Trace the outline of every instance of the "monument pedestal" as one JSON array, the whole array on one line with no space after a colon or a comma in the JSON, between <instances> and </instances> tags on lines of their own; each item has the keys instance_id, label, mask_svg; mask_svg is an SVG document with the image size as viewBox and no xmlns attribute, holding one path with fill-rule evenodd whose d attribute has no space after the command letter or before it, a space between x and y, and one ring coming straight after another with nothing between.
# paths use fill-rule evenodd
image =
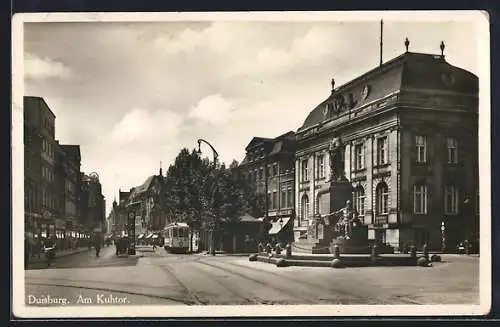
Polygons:
<instances>
[{"instance_id":1,"label":"monument pedestal","mask_svg":"<svg viewBox=\"0 0 500 327\"><path fill-rule=\"evenodd\" d=\"M352 226L350 238L346 238L342 235L333 238L331 242L331 250L334 246L338 246L340 250L340 253L347 254L364 254L371 253L371 249L368 242L368 227L365 225L358 226Z\"/></svg>"},{"instance_id":2,"label":"monument pedestal","mask_svg":"<svg viewBox=\"0 0 500 327\"><path fill-rule=\"evenodd\" d=\"M346 202L352 198L352 186L347 179L342 179L338 181L332 181L329 188L318 193L319 201L319 211L320 215L316 217L314 224L312 226L310 234L315 243L312 249L312 254L323 254L330 253L331 241L340 234L334 230L339 218L337 216L333 216L332 213L336 212L345 207Z\"/></svg>"}]
</instances>

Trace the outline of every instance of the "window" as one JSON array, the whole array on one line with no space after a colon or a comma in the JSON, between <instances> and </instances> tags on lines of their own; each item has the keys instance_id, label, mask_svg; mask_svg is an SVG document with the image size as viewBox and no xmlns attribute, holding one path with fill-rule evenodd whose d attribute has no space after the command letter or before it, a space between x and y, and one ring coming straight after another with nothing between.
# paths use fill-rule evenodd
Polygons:
<instances>
[{"instance_id":1,"label":"window","mask_svg":"<svg viewBox=\"0 0 500 327\"><path fill-rule=\"evenodd\" d=\"M377 185L376 192L376 208L377 214L387 214L388 212L388 195L389 197L388 187L386 183L382 182Z\"/></svg>"},{"instance_id":2,"label":"window","mask_svg":"<svg viewBox=\"0 0 500 327\"><path fill-rule=\"evenodd\" d=\"M360 170L364 168L364 144L356 144L354 148L354 169L356 170Z\"/></svg>"},{"instance_id":3,"label":"window","mask_svg":"<svg viewBox=\"0 0 500 327\"><path fill-rule=\"evenodd\" d=\"M287 189L287 197L288 207L291 208L294 206L294 197L292 188L291 187Z\"/></svg>"},{"instance_id":4,"label":"window","mask_svg":"<svg viewBox=\"0 0 500 327\"><path fill-rule=\"evenodd\" d=\"M415 140L416 144L416 159L417 163L425 163L427 162L427 158L426 137L424 136L416 136Z\"/></svg>"},{"instance_id":5,"label":"window","mask_svg":"<svg viewBox=\"0 0 500 327\"><path fill-rule=\"evenodd\" d=\"M276 163L274 165L273 163L272 170L272 176L274 176L278 175L278 167Z\"/></svg>"},{"instance_id":6,"label":"window","mask_svg":"<svg viewBox=\"0 0 500 327\"><path fill-rule=\"evenodd\" d=\"M458 162L458 147L457 142L456 140L452 138L448 138L447 141L447 147L448 159L448 163L454 164Z\"/></svg>"},{"instance_id":7,"label":"window","mask_svg":"<svg viewBox=\"0 0 500 327\"><path fill-rule=\"evenodd\" d=\"M272 194L272 207L273 209L277 209L278 208L278 204L277 191L273 191Z\"/></svg>"},{"instance_id":8,"label":"window","mask_svg":"<svg viewBox=\"0 0 500 327\"><path fill-rule=\"evenodd\" d=\"M445 189L445 213L455 215L453 214L458 214L459 198L458 188L457 187L448 185Z\"/></svg>"},{"instance_id":9,"label":"window","mask_svg":"<svg viewBox=\"0 0 500 327\"><path fill-rule=\"evenodd\" d=\"M258 178L259 180L264 178L264 169L261 167L258 172Z\"/></svg>"},{"instance_id":10,"label":"window","mask_svg":"<svg viewBox=\"0 0 500 327\"><path fill-rule=\"evenodd\" d=\"M309 180L309 178L308 171L309 173L308 166L308 160L306 159L301 162L301 181L303 181L304 182Z\"/></svg>"},{"instance_id":11,"label":"window","mask_svg":"<svg viewBox=\"0 0 500 327\"><path fill-rule=\"evenodd\" d=\"M377 164L380 165L386 164L388 162L387 155L387 137L382 137L378 139L377 140Z\"/></svg>"},{"instance_id":12,"label":"window","mask_svg":"<svg viewBox=\"0 0 500 327\"><path fill-rule=\"evenodd\" d=\"M355 189L354 194L354 200L355 208L359 216L364 216L365 210L365 193L363 187L360 186Z\"/></svg>"},{"instance_id":13,"label":"window","mask_svg":"<svg viewBox=\"0 0 500 327\"><path fill-rule=\"evenodd\" d=\"M286 189L282 189L281 192L281 197L280 201L281 205L280 204L281 208L286 208L287 206L286 195L287 197Z\"/></svg>"},{"instance_id":14,"label":"window","mask_svg":"<svg viewBox=\"0 0 500 327\"><path fill-rule=\"evenodd\" d=\"M324 178L325 176L324 156L325 155L318 155L317 158L317 170L316 177L319 178Z\"/></svg>"},{"instance_id":15,"label":"window","mask_svg":"<svg viewBox=\"0 0 500 327\"><path fill-rule=\"evenodd\" d=\"M427 214L428 191L427 185L424 184L414 185L414 213L417 214Z\"/></svg>"},{"instance_id":16,"label":"window","mask_svg":"<svg viewBox=\"0 0 500 327\"><path fill-rule=\"evenodd\" d=\"M301 216L303 221L305 221L309 219L309 199L307 195L303 195L301 203Z\"/></svg>"}]
</instances>

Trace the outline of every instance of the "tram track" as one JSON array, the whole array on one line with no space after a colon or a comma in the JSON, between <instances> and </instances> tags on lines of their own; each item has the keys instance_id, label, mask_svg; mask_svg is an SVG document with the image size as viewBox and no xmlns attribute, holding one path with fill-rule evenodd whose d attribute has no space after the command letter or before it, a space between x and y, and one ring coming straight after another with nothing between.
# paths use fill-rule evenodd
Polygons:
<instances>
[{"instance_id":1,"label":"tram track","mask_svg":"<svg viewBox=\"0 0 500 327\"><path fill-rule=\"evenodd\" d=\"M289 289L268 283L251 276L234 270L209 263L203 260L201 260L196 263L204 265L227 272L231 274L239 276L256 283L278 291L291 297L292 298L298 298L309 303L319 304L317 296L310 294L310 296L304 296L304 293L299 293L290 291Z\"/></svg>"},{"instance_id":2,"label":"tram track","mask_svg":"<svg viewBox=\"0 0 500 327\"><path fill-rule=\"evenodd\" d=\"M375 298L368 296L362 295L364 296L357 295L351 292L345 291L346 290L333 289L323 284L320 285L309 281L295 278L282 274L281 274L244 265L230 262L226 262L225 264L238 268L242 268L247 270L266 274L293 282L293 283L307 285L310 289L314 289L322 293L326 290L339 295L348 297L352 299L358 303L346 303L349 304L367 304L368 301L370 304L391 304L381 302L379 298ZM420 304L419 302L409 299L402 297L398 297L398 301L402 304ZM335 299L329 299L317 298L320 302L333 300Z\"/></svg>"},{"instance_id":3,"label":"tram track","mask_svg":"<svg viewBox=\"0 0 500 327\"><path fill-rule=\"evenodd\" d=\"M175 282L180 289L182 294L187 298L189 302L192 302L189 304L201 305L205 305L209 304L209 301L201 298L197 295L178 278L172 268L167 264L163 264L161 265L156 265L164 272L165 272L170 279Z\"/></svg>"},{"instance_id":4,"label":"tram track","mask_svg":"<svg viewBox=\"0 0 500 327\"><path fill-rule=\"evenodd\" d=\"M255 305L266 304L267 301L253 296L249 296L240 288L232 286L229 286L219 280L220 276L201 268L196 266L197 265L192 265L192 267L202 273L202 275L208 275L212 276L211 281L215 281L217 284L226 290L234 296L244 301L243 305L244 304L251 304ZM236 304L235 302L231 304ZM199 260L195 261L198 262ZM228 276L223 276L226 277Z\"/></svg>"}]
</instances>

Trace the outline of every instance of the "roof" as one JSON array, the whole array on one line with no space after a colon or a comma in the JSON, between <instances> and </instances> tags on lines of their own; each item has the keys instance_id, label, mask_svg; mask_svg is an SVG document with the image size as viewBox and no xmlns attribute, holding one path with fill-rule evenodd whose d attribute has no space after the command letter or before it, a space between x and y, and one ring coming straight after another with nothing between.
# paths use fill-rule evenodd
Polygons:
<instances>
[{"instance_id":1,"label":"roof","mask_svg":"<svg viewBox=\"0 0 500 327\"><path fill-rule=\"evenodd\" d=\"M61 144L60 146L66 155L76 159L80 161L81 157L80 145L69 145Z\"/></svg>"},{"instance_id":2,"label":"roof","mask_svg":"<svg viewBox=\"0 0 500 327\"><path fill-rule=\"evenodd\" d=\"M247 145L245 149L247 150L253 147L263 143L268 143L274 140L271 138L257 137L253 137L249 144Z\"/></svg>"},{"instance_id":3,"label":"roof","mask_svg":"<svg viewBox=\"0 0 500 327\"><path fill-rule=\"evenodd\" d=\"M156 175L152 175L151 177L150 175L142 185L135 187L130 196L133 197L141 194L148 191L149 188L155 176Z\"/></svg>"},{"instance_id":4,"label":"roof","mask_svg":"<svg viewBox=\"0 0 500 327\"><path fill-rule=\"evenodd\" d=\"M48 105L44 98L36 96L24 96L23 101L24 101L24 105L25 107L30 103L28 102L33 102L42 103L47 110L54 118L56 117L55 115Z\"/></svg>"},{"instance_id":5,"label":"roof","mask_svg":"<svg viewBox=\"0 0 500 327\"><path fill-rule=\"evenodd\" d=\"M437 55L407 52L397 57L337 88L323 101L311 111L298 131L303 130L335 117L340 113L336 111L335 101L340 100L341 104L341 111L353 110L366 104L382 98L397 91L408 89L417 90L441 90L477 96L478 88L478 78L473 74L460 68L453 66L444 60L443 56ZM452 79L451 84L445 79Z\"/></svg>"},{"instance_id":6,"label":"roof","mask_svg":"<svg viewBox=\"0 0 500 327\"><path fill-rule=\"evenodd\" d=\"M254 217L247 213L246 213L242 215L239 220L241 222L260 222L260 220L259 219Z\"/></svg>"},{"instance_id":7,"label":"roof","mask_svg":"<svg viewBox=\"0 0 500 327\"><path fill-rule=\"evenodd\" d=\"M267 145L271 146L270 149L265 149L269 151L265 155L273 155L279 153L283 151L287 151L294 152L294 146L289 146L296 141L296 137L295 132L289 131L275 138L254 137L245 149L248 151L253 147L263 143ZM239 165L244 165L250 162L247 154Z\"/></svg>"}]
</instances>

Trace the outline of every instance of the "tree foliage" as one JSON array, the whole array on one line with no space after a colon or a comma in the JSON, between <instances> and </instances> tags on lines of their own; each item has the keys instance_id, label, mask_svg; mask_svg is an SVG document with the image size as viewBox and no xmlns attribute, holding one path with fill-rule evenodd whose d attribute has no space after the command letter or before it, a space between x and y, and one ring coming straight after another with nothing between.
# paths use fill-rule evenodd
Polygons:
<instances>
[{"instance_id":1,"label":"tree foliage","mask_svg":"<svg viewBox=\"0 0 500 327\"><path fill-rule=\"evenodd\" d=\"M233 161L228 168L223 164L201 158L196 151L190 151L185 148L180 151L173 164L168 168L166 176L165 208L170 221L185 222L194 229L218 230L223 224L234 224L245 212L254 213L252 202L249 189L239 174L237 161Z\"/></svg>"}]
</instances>

